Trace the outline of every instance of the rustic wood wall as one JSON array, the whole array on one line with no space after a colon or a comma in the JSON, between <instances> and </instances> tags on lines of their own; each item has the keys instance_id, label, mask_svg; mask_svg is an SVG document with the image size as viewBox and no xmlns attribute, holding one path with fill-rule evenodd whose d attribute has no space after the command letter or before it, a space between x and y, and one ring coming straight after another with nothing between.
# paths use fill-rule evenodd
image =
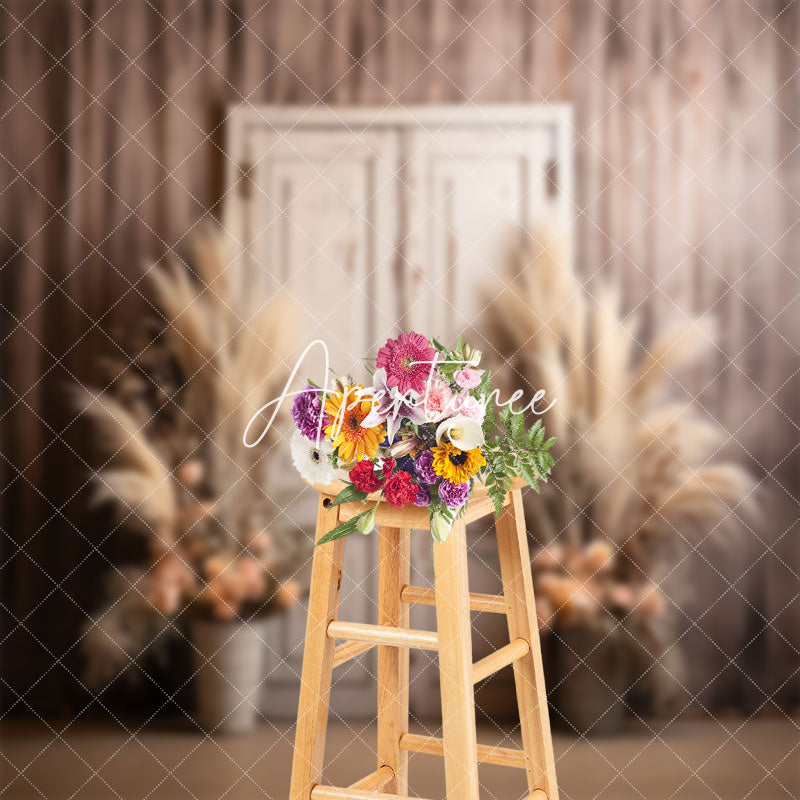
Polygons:
<instances>
[{"instance_id":1,"label":"rustic wood wall","mask_svg":"<svg viewBox=\"0 0 800 800\"><path fill-rule=\"evenodd\" d=\"M800 643L797 598L798 558L798 306L800 131L800 3L684 0L496 0L400 1L195 0L188 2L85 0L5 0L0 11L0 243L2 306L2 551L6 700L51 710L80 692L75 663L76 628L90 611L98 574L115 550L82 514L85 465L77 453L82 433L60 391L69 381L91 379L96 354L111 345L106 332L141 302L138 263L180 247L199 220L220 214L224 111L230 103L361 104L448 102L569 101L575 104L576 264L583 278L612 274L623 280L628 307L645 306L651 329L675 315L715 313L720 322L720 350L689 387L731 435L727 451L753 467L773 498L757 540L736 546L742 556L703 578L715 582L707 608L694 608L698 623L689 633L697 660L710 663L706 678L724 673L702 697L760 706L777 687L787 697ZM44 676L20 701L14 687L29 685L31 674Z\"/></svg>"}]
</instances>

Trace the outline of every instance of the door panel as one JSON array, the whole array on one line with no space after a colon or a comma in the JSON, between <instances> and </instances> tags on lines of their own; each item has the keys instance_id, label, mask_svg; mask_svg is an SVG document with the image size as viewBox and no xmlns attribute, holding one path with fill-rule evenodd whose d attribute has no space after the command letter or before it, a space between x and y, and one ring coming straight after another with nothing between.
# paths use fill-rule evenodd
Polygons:
<instances>
[{"instance_id":1,"label":"door panel","mask_svg":"<svg viewBox=\"0 0 800 800\"><path fill-rule=\"evenodd\" d=\"M409 163L410 208L409 261L423 277L415 282L410 317L424 330L430 328L430 320L443 321L437 331L448 340L464 330L475 340L477 318L485 304L486 289L503 279L506 262L513 251L517 250L525 231L534 221L543 219L547 208L544 190L546 165L552 154L548 144L551 136L543 126L523 130L475 124L442 131L418 130L409 133L409 150L415 154Z\"/></svg>"}]
</instances>

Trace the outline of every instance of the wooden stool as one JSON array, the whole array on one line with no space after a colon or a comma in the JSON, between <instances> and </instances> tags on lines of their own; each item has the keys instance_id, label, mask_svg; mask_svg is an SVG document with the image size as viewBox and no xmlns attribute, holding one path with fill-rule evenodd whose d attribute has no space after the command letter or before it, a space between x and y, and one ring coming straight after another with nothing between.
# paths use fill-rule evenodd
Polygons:
<instances>
[{"instance_id":1,"label":"wooden stool","mask_svg":"<svg viewBox=\"0 0 800 800\"><path fill-rule=\"evenodd\" d=\"M446 543L433 545L435 591L410 585L410 529L429 529L427 508L410 507L397 510L382 501L375 516L379 531L379 594L377 626L337 619L345 537L317 547L314 555L291 784L289 800L385 800L408 797L407 752L425 752L444 756L447 800L479 800L478 762L485 762L526 769L529 794L525 800L557 800L558 796L528 549L519 482L514 484L500 517L495 519L504 596L468 593L466 523L495 512L482 486L476 486L465 514L456 523ZM348 788L336 788L320 784L333 669L378 645L377 769ZM513 663L524 749L477 745L473 684ZM409 651L411 647L439 651L443 739L408 733ZM510 643L474 664L472 660L470 609L507 615ZM342 522L365 510L361 503L331 504L342 485L320 488L316 540ZM437 632L409 629L409 605L415 603L436 606Z\"/></svg>"}]
</instances>

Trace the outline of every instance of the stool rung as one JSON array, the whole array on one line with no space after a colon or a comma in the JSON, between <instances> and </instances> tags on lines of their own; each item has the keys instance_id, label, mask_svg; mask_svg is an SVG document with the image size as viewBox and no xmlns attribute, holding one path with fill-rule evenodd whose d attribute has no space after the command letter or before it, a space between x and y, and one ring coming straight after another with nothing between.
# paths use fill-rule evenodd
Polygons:
<instances>
[{"instance_id":1,"label":"stool rung","mask_svg":"<svg viewBox=\"0 0 800 800\"><path fill-rule=\"evenodd\" d=\"M361 790L350 788L339 788L321 785L315 785L311 792L311 800L421 800L418 798L412 798L406 795L389 794L365 790Z\"/></svg>"},{"instance_id":2,"label":"stool rung","mask_svg":"<svg viewBox=\"0 0 800 800\"><path fill-rule=\"evenodd\" d=\"M479 762L523 769L526 767L526 759L524 751L511 748L477 744L477 758ZM400 750L443 756L444 752L444 747L442 738L424 736L415 734L404 734L400 739ZM539 800L537 797L531 800Z\"/></svg>"},{"instance_id":3,"label":"stool rung","mask_svg":"<svg viewBox=\"0 0 800 800\"><path fill-rule=\"evenodd\" d=\"M507 609L504 597L500 595L493 595L477 593L470 593L470 607L472 611L478 611L501 614L507 614ZM406 585L401 591L401 600L406 603L435 606L435 590L426 588Z\"/></svg>"},{"instance_id":4,"label":"stool rung","mask_svg":"<svg viewBox=\"0 0 800 800\"><path fill-rule=\"evenodd\" d=\"M374 772L354 783L349 788L351 789L376 792L381 790L393 779L395 774L393 769L387 765L383 765Z\"/></svg>"},{"instance_id":5,"label":"stool rung","mask_svg":"<svg viewBox=\"0 0 800 800\"><path fill-rule=\"evenodd\" d=\"M438 650L438 637L435 632L400 628L389 626L367 624L334 620L328 624L327 634L330 639L350 640L369 643L373 645L381 645L401 647L411 647L430 650Z\"/></svg>"},{"instance_id":6,"label":"stool rung","mask_svg":"<svg viewBox=\"0 0 800 800\"><path fill-rule=\"evenodd\" d=\"M472 673L473 683L477 683L505 667L526 656L530 651L529 643L524 639L518 638L473 664Z\"/></svg>"},{"instance_id":7,"label":"stool rung","mask_svg":"<svg viewBox=\"0 0 800 800\"><path fill-rule=\"evenodd\" d=\"M363 642L349 641L334 648L333 667L335 668L343 664L372 649L375 645L368 642Z\"/></svg>"},{"instance_id":8,"label":"stool rung","mask_svg":"<svg viewBox=\"0 0 800 800\"><path fill-rule=\"evenodd\" d=\"M547 800L547 795L542 789L537 789L530 793L524 800Z\"/></svg>"}]
</instances>

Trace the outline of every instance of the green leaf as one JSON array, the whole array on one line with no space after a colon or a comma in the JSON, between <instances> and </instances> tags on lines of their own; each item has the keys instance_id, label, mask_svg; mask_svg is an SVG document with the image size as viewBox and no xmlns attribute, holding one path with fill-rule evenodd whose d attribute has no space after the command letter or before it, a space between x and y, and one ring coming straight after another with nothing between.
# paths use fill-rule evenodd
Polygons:
<instances>
[{"instance_id":1,"label":"green leaf","mask_svg":"<svg viewBox=\"0 0 800 800\"><path fill-rule=\"evenodd\" d=\"M351 534L357 531L357 523L360 517L372 510L371 509L345 522L338 525L322 537L316 542L317 546L322 545Z\"/></svg>"},{"instance_id":2,"label":"green leaf","mask_svg":"<svg viewBox=\"0 0 800 800\"><path fill-rule=\"evenodd\" d=\"M497 425L497 415L493 405L487 405L486 412L482 427L484 436L488 442L491 438L491 436Z\"/></svg>"},{"instance_id":3,"label":"green leaf","mask_svg":"<svg viewBox=\"0 0 800 800\"><path fill-rule=\"evenodd\" d=\"M558 437L552 437L546 440L542 445L543 450L549 450L556 442Z\"/></svg>"},{"instance_id":4,"label":"green leaf","mask_svg":"<svg viewBox=\"0 0 800 800\"><path fill-rule=\"evenodd\" d=\"M447 364L439 363L437 366L437 371L449 379L452 379L455 373L461 367L457 364Z\"/></svg>"},{"instance_id":5,"label":"green leaf","mask_svg":"<svg viewBox=\"0 0 800 800\"><path fill-rule=\"evenodd\" d=\"M528 468L525 467L520 470L520 476L530 485L536 482L536 478L535 473Z\"/></svg>"},{"instance_id":6,"label":"green leaf","mask_svg":"<svg viewBox=\"0 0 800 800\"><path fill-rule=\"evenodd\" d=\"M481 399L487 397L491 391L491 370L487 369L483 375L480 383L473 391L476 397Z\"/></svg>"},{"instance_id":7,"label":"green leaf","mask_svg":"<svg viewBox=\"0 0 800 800\"><path fill-rule=\"evenodd\" d=\"M498 516L502 513L503 505L505 497L505 490L496 485L489 490L489 495L493 502L495 511Z\"/></svg>"},{"instance_id":8,"label":"green leaf","mask_svg":"<svg viewBox=\"0 0 800 800\"><path fill-rule=\"evenodd\" d=\"M356 488L354 484L348 484L345 488L341 490L331 504L332 506L336 506L346 502L359 501L364 501L368 496L368 494Z\"/></svg>"}]
</instances>

